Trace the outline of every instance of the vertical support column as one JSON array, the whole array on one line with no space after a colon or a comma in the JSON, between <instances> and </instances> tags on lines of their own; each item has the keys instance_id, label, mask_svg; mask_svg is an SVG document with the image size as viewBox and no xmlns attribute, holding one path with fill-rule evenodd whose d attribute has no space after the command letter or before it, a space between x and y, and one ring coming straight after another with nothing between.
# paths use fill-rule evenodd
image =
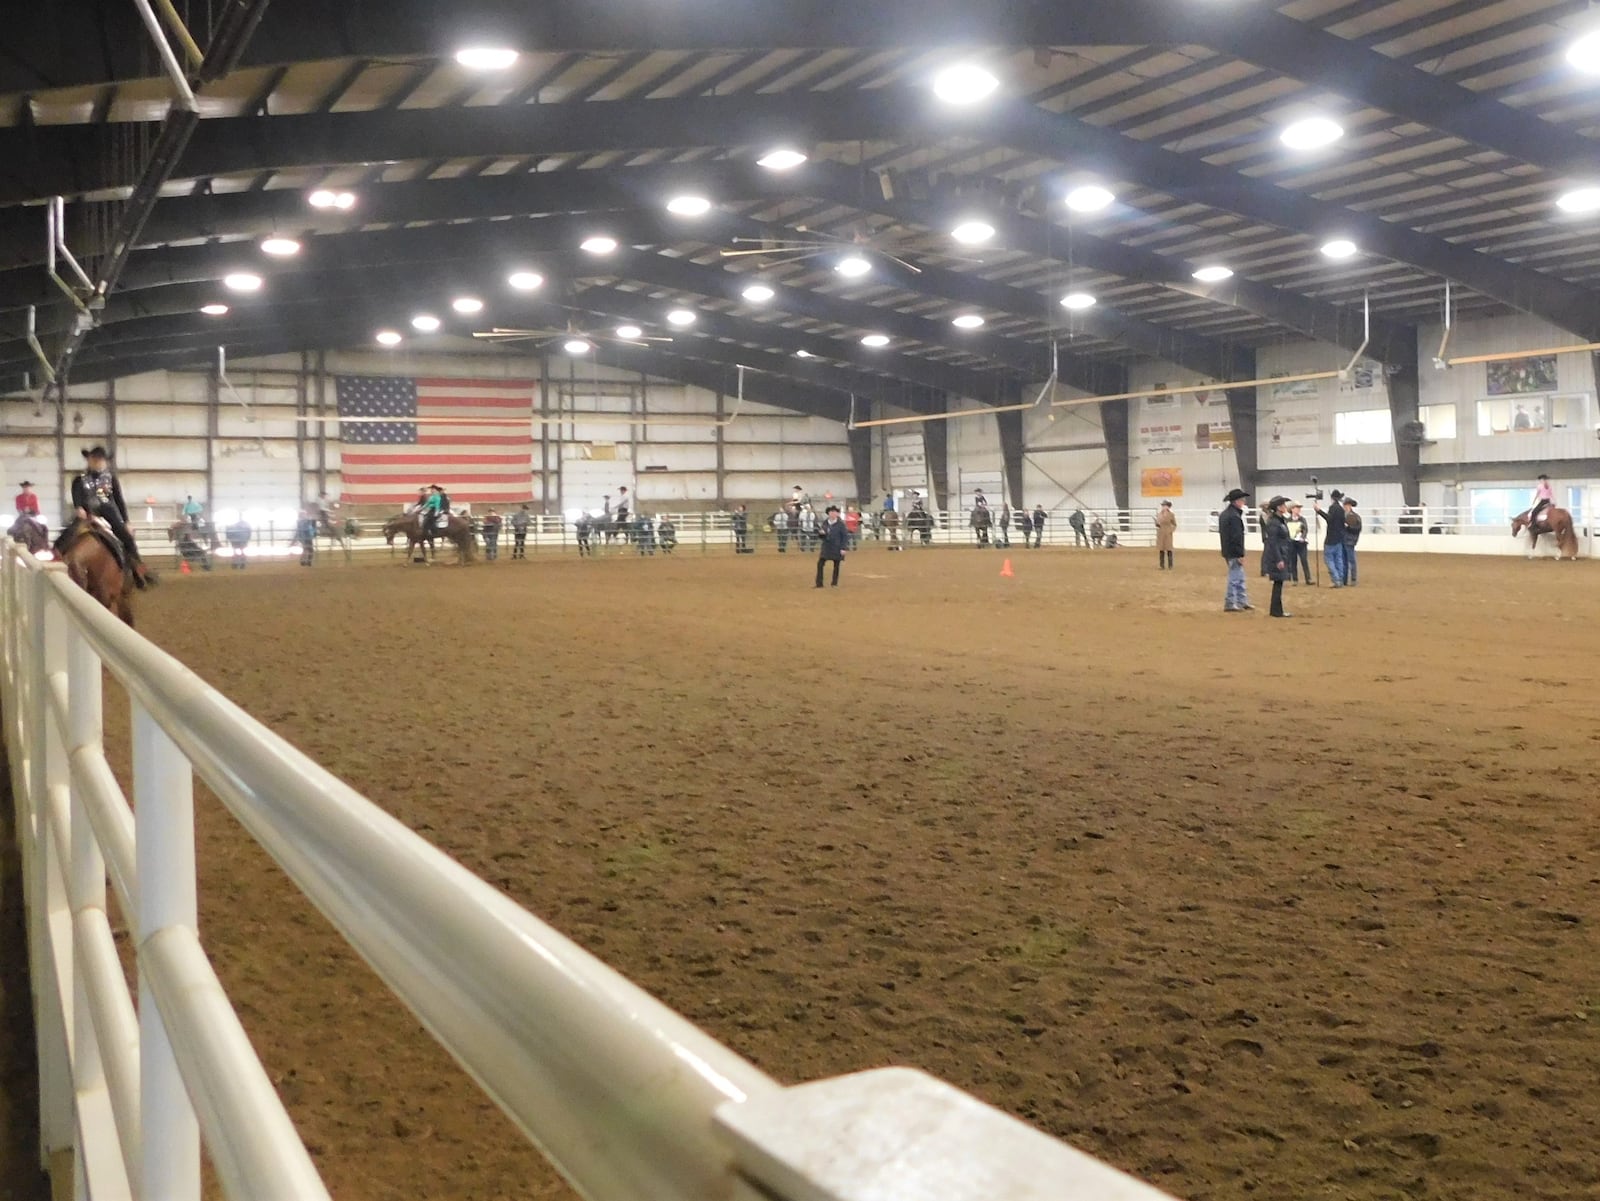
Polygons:
<instances>
[{"instance_id":1,"label":"vertical support column","mask_svg":"<svg viewBox=\"0 0 1600 1201\"><path fill-rule=\"evenodd\" d=\"M54 429L54 437L57 465L56 477L58 510L63 527L67 524L67 516L71 511L69 469L66 456L65 413L68 397L66 379L59 380L57 394L59 398Z\"/></svg>"},{"instance_id":2,"label":"vertical support column","mask_svg":"<svg viewBox=\"0 0 1600 1201\"><path fill-rule=\"evenodd\" d=\"M161 1018L144 973L142 951L150 936L173 925L197 928L192 769L179 750L137 701L131 703L136 844L139 885L136 942L139 949L140 1109L142 1120L139 1196L164 1201L200 1201L200 1151L198 1125Z\"/></svg>"},{"instance_id":3,"label":"vertical support column","mask_svg":"<svg viewBox=\"0 0 1600 1201\"><path fill-rule=\"evenodd\" d=\"M1108 470L1112 483L1116 508L1123 513L1130 509L1130 446L1129 429L1130 409L1128 400L1100 401L1099 407L1108 460Z\"/></svg>"},{"instance_id":4,"label":"vertical support column","mask_svg":"<svg viewBox=\"0 0 1600 1201\"><path fill-rule=\"evenodd\" d=\"M725 427L726 415L725 393L720 389L716 393L716 415L718 423L714 429L715 441L715 499L718 510L726 507Z\"/></svg>"},{"instance_id":5,"label":"vertical support column","mask_svg":"<svg viewBox=\"0 0 1600 1201\"><path fill-rule=\"evenodd\" d=\"M539 511L541 515L548 513L550 495L549 472L549 445L550 441L549 402L549 365L547 356L541 356L539 360L540 366L540 395L539 412L541 419L539 423L540 433L540 470Z\"/></svg>"},{"instance_id":6,"label":"vertical support column","mask_svg":"<svg viewBox=\"0 0 1600 1201\"><path fill-rule=\"evenodd\" d=\"M923 423L925 454L928 466L931 492L930 502L934 511L944 511L948 506L950 497L948 482L948 421L938 420Z\"/></svg>"},{"instance_id":7,"label":"vertical support column","mask_svg":"<svg viewBox=\"0 0 1600 1201\"><path fill-rule=\"evenodd\" d=\"M315 388L317 465L316 470L316 495L321 496L327 492L326 474L328 417L326 406L326 352L318 350L316 358Z\"/></svg>"},{"instance_id":8,"label":"vertical support column","mask_svg":"<svg viewBox=\"0 0 1600 1201\"><path fill-rule=\"evenodd\" d=\"M296 410L295 433L297 477L296 483L297 498L304 498L306 494L306 438L309 413L308 397L309 353L303 350L300 354L300 366L296 376L295 399Z\"/></svg>"},{"instance_id":9,"label":"vertical support column","mask_svg":"<svg viewBox=\"0 0 1600 1201\"><path fill-rule=\"evenodd\" d=\"M996 418L1002 455L1006 494L1014 510L1023 508L1024 418L1026 414L1020 411L996 413ZM1021 403L1021 389L1013 386L1006 386L1001 404L1005 406Z\"/></svg>"},{"instance_id":10,"label":"vertical support column","mask_svg":"<svg viewBox=\"0 0 1600 1201\"><path fill-rule=\"evenodd\" d=\"M847 429L847 436L851 457L854 483L860 509L863 514L870 513L873 506L872 471L873 433L875 427L866 429Z\"/></svg>"},{"instance_id":11,"label":"vertical support column","mask_svg":"<svg viewBox=\"0 0 1600 1201\"><path fill-rule=\"evenodd\" d=\"M107 384L106 393L107 415L107 436L106 445L111 458L114 462L117 454L118 424L118 411L116 380L112 379Z\"/></svg>"},{"instance_id":12,"label":"vertical support column","mask_svg":"<svg viewBox=\"0 0 1600 1201\"><path fill-rule=\"evenodd\" d=\"M1234 437L1234 454L1240 481L1239 487L1251 492L1255 491L1255 478L1259 471L1258 412L1258 389L1252 388L1227 389L1226 394L1230 422ZM1234 370L1246 373L1235 378L1257 378L1256 356L1253 351L1235 350L1233 354Z\"/></svg>"},{"instance_id":13,"label":"vertical support column","mask_svg":"<svg viewBox=\"0 0 1600 1201\"><path fill-rule=\"evenodd\" d=\"M205 502L208 519L214 521L216 509L215 474L215 447L219 429L220 395L220 365L208 371L206 378L206 411L207 433L205 441Z\"/></svg>"},{"instance_id":14,"label":"vertical support column","mask_svg":"<svg viewBox=\"0 0 1600 1201\"><path fill-rule=\"evenodd\" d=\"M1388 348L1384 366L1403 502L1409 510L1420 507L1420 441L1408 427L1420 420L1420 380L1418 347L1415 338L1405 340L1395 339ZM1419 522L1407 521L1402 524L1403 529L1419 528Z\"/></svg>"}]
</instances>

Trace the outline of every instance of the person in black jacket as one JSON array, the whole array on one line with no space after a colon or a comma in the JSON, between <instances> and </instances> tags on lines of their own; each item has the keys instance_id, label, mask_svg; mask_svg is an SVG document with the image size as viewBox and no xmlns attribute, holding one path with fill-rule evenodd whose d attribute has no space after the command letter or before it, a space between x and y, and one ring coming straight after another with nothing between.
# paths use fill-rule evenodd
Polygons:
<instances>
[{"instance_id":1,"label":"person in black jacket","mask_svg":"<svg viewBox=\"0 0 1600 1201\"><path fill-rule=\"evenodd\" d=\"M86 461L86 469L72 480L71 499L77 516L84 519L99 518L109 526L126 552L137 586L144 589L147 582L147 574L137 545L128 525L128 511L119 482L109 467L107 451L98 445L81 452ZM57 552L60 553L71 530L70 524L57 541Z\"/></svg>"},{"instance_id":2,"label":"person in black jacket","mask_svg":"<svg viewBox=\"0 0 1600 1201\"><path fill-rule=\"evenodd\" d=\"M1291 578L1294 562L1293 540L1285 514L1288 498L1283 496L1274 496L1267 504L1263 535L1267 572L1273 584L1269 617L1280 618L1292 616L1284 611L1282 595L1284 583Z\"/></svg>"},{"instance_id":3,"label":"person in black jacket","mask_svg":"<svg viewBox=\"0 0 1600 1201\"><path fill-rule=\"evenodd\" d=\"M1245 537L1244 505L1250 494L1237 488L1230 491L1224 499L1224 508L1218 518L1218 524L1221 552L1228 569L1224 611L1231 612L1253 609L1248 600L1243 564L1246 550Z\"/></svg>"},{"instance_id":4,"label":"person in black jacket","mask_svg":"<svg viewBox=\"0 0 1600 1201\"><path fill-rule=\"evenodd\" d=\"M1336 589L1345 586L1346 578L1345 546L1346 542L1345 519L1345 510L1342 504L1342 492L1334 489L1330 494L1330 504L1327 512L1317 508L1317 514L1325 519L1326 527L1324 554L1331 585Z\"/></svg>"},{"instance_id":5,"label":"person in black jacket","mask_svg":"<svg viewBox=\"0 0 1600 1201\"><path fill-rule=\"evenodd\" d=\"M824 588L824 566L829 560L833 563L832 586L838 587L841 567L848 543L848 531L841 519L839 507L830 505L826 511L826 519L820 537L820 548L815 581L815 588Z\"/></svg>"}]
</instances>

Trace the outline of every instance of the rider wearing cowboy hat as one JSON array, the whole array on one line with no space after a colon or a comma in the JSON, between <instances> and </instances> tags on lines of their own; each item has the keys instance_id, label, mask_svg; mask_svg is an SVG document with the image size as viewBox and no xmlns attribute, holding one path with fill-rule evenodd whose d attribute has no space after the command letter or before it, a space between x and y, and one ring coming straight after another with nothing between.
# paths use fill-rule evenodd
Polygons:
<instances>
[{"instance_id":1,"label":"rider wearing cowboy hat","mask_svg":"<svg viewBox=\"0 0 1600 1201\"><path fill-rule=\"evenodd\" d=\"M128 512L119 482L109 466L109 457L104 447L97 445L81 452L86 461L85 470L71 481L71 496L76 515L81 519L99 518L111 529L126 552L137 586L146 587L146 573L138 547L128 526ZM70 533L70 526L58 540L57 551L62 550L61 543Z\"/></svg>"}]
</instances>

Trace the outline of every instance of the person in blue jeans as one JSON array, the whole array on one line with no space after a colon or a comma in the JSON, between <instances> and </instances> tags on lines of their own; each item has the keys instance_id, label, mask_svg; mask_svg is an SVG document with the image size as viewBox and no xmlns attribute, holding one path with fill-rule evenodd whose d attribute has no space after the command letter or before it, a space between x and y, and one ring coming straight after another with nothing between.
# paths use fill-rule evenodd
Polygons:
<instances>
[{"instance_id":1,"label":"person in blue jeans","mask_svg":"<svg viewBox=\"0 0 1600 1201\"><path fill-rule=\"evenodd\" d=\"M1347 496L1342 501L1345 512L1345 545L1344 550L1345 582L1346 586L1357 586L1357 570L1356 549L1362 529L1362 520L1357 511L1357 501Z\"/></svg>"},{"instance_id":2,"label":"person in blue jeans","mask_svg":"<svg viewBox=\"0 0 1600 1201\"><path fill-rule=\"evenodd\" d=\"M1227 564L1227 583L1224 608L1226 613L1253 609L1248 600L1243 563L1246 551L1243 509L1250 494L1244 490L1235 488L1224 499L1225 506L1218 518L1218 525L1221 553Z\"/></svg>"},{"instance_id":3,"label":"person in blue jeans","mask_svg":"<svg viewBox=\"0 0 1600 1201\"><path fill-rule=\"evenodd\" d=\"M1334 489L1330 494L1330 504L1327 512L1317 508L1316 513L1326 522L1324 554L1331 585L1336 589L1346 585L1346 570L1345 547L1346 540L1345 521L1345 509L1342 503L1343 493Z\"/></svg>"}]
</instances>

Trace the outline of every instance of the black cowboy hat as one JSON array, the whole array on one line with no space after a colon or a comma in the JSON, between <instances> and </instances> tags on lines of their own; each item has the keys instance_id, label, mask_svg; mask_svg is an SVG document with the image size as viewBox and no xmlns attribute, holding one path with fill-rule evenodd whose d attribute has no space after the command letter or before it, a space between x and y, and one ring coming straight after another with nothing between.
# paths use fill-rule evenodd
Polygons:
<instances>
[{"instance_id":1,"label":"black cowboy hat","mask_svg":"<svg viewBox=\"0 0 1600 1201\"><path fill-rule=\"evenodd\" d=\"M1339 489L1335 489L1330 492L1330 497L1335 500L1338 500L1342 498L1343 494Z\"/></svg>"},{"instance_id":2,"label":"black cowboy hat","mask_svg":"<svg viewBox=\"0 0 1600 1201\"><path fill-rule=\"evenodd\" d=\"M1343 503L1351 507L1357 507L1357 502L1353 497L1345 496L1342 500Z\"/></svg>"},{"instance_id":3,"label":"black cowboy hat","mask_svg":"<svg viewBox=\"0 0 1600 1201\"><path fill-rule=\"evenodd\" d=\"M84 458L88 459L96 456L109 459L111 457L103 445L96 445L81 452Z\"/></svg>"},{"instance_id":4,"label":"black cowboy hat","mask_svg":"<svg viewBox=\"0 0 1600 1201\"><path fill-rule=\"evenodd\" d=\"M837 513L841 510L835 505L829 505L825 510L825 514L830 513Z\"/></svg>"},{"instance_id":5,"label":"black cowboy hat","mask_svg":"<svg viewBox=\"0 0 1600 1201\"><path fill-rule=\"evenodd\" d=\"M1163 500L1161 503L1161 507L1165 507L1169 508L1172 507L1172 502L1169 500Z\"/></svg>"},{"instance_id":6,"label":"black cowboy hat","mask_svg":"<svg viewBox=\"0 0 1600 1201\"><path fill-rule=\"evenodd\" d=\"M1537 478L1542 481L1547 481L1551 478L1545 474L1540 474Z\"/></svg>"},{"instance_id":7,"label":"black cowboy hat","mask_svg":"<svg viewBox=\"0 0 1600 1201\"><path fill-rule=\"evenodd\" d=\"M1236 500L1249 497L1250 493L1242 489L1236 488L1229 492L1224 498L1224 504L1231 504Z\"/></svg>"},{"instance_id":8,"label":"black cowboy hat","mask_svg":"<svg viewBox=\"0 0 1600 1201\"><path fill-rule=\"evenodd\" d=\"M33 482L28 480L24 480L20 482L20 487L31 487Z\"/></svg>"},{"instance_id":9,"label":"black cowboy hat","mask_svg":"<svg viewBox=\"0 0 1600 1201\"><path fill-rule=\"evenodd\" d=\"M1282 495L1278 495L1271 498L1266 504L1266 508L1270 511L1275 511L1278 507L1289 503L1289 498Z\"/></svg>"}]
</instances>

